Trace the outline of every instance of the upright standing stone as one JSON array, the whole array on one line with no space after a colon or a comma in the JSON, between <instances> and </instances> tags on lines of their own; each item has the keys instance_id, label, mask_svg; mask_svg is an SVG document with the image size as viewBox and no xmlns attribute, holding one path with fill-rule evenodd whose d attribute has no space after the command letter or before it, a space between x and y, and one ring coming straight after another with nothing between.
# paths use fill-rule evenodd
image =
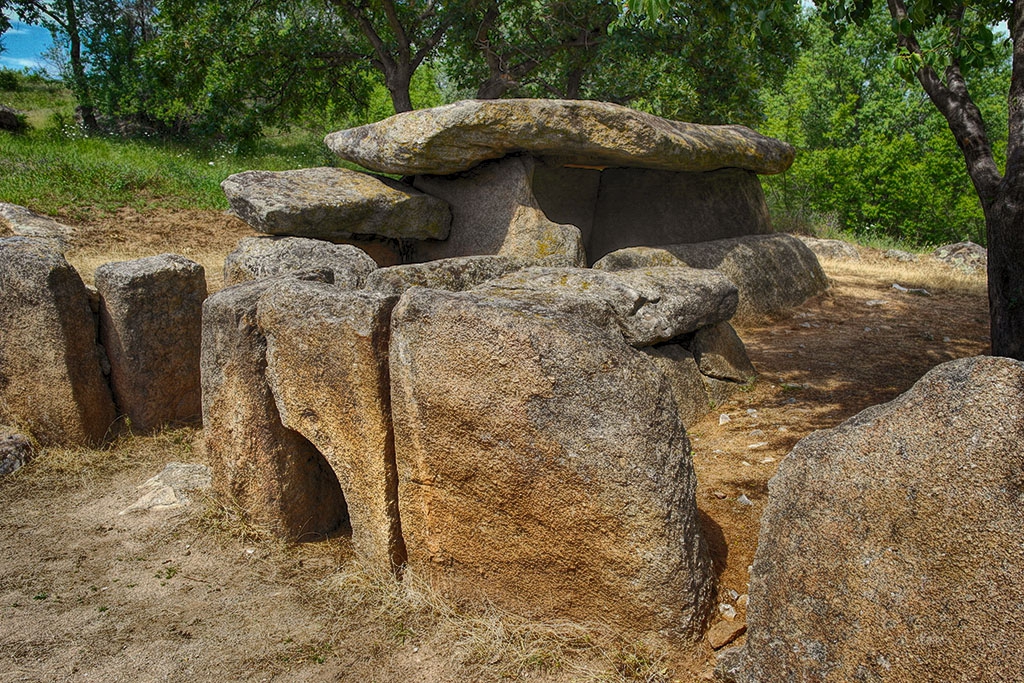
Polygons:
<instances>
[{"instance_id":1,"label":"upright standing stone","mask_svg":"<svg viewBox=\"0 0 1024 683\"><path fill-rule=\"evenodd\" d=\"M483 164L469 172L452 176L418 176L415 181L416 188L445 200L452 208L452 228L447 240L441 241L423 241L415 244L414 259L422 261L461 256L494 254L532 259L561 256L580 266L587 264L581 231L576 226L556 223L548 219L539 206L532 190L532 178L536 161L528 157L511 157L503 160Z\"/></svg>"},{"instance_id":2,"label":"upright standing stone","mask_svg":"<svg viewBox=\"0 0 1024 683\"><path fill-rule=\"evenodd\" d=\"M936 367L896 400L864 411L834 429L816 432L797 444L771 481L751 576L747 642L739 658L724 661L721 672L743 682L808 681L1018 681L1024 666L1024 529L1024 450L1024 362L1003 358L979 357L953 361Z\"/></svg>"},{"instance_id":3,"label":"upright standing stone","mask_svg":"<svg viewBox=\"0 0 1024 683\"><path fill-rule=\"evenodd\" d=\"M327 461L305 437L283 425L266 376L267 341L257 323L257 303L264 293L282 285L281 278L265 278L222 290L207 299L203 306L202 358L203 419L216 492L239 506L254 521L287 538L298 539L332 532L347 521L345 502L337 478Z\"/></svg>"},{"instance_id":4,"label":"upright standing stone","mask_svg":"<svg viewBox=\"0 0 1024 683\"><path fill-rule=\"evenodd\" d=\"M54 241L41 238L11 237L0 239L0 421L27 428L42 445L65 445L98 444L103 440L116 417L109 387L102 371L103 355L97 341L97 330L85 287L77 272L64 259Z\"/></svg>"},{"instance_id":5,"label":"upright standing stone","mask_svg":"<svg viewBox=\"0 0 1024 683\"><path fill-rule=\"evenodd\" d=\"M392 400L399 474L399 505L411 569L456 593L482 594L530 616L604 621L629 634L656 632L666 639L691 638L703 632L713 591L713 575L697 518L694 475L687 438L667 381L642 352L629 347L618 331L596 327L580 317L480 291L458 292L414 288L405 293L393 315L391 352Z\"/></svg>"},{"instance_id":6,"label":"upright standing stone","mask_svg":"<svg viewBox=\"0 0 1024 683\"><path fill-rule=\"evenodd\" d=\"M165 254L131 261L102 264L95 272L95 282L101 298L100 323L101 340L107 352L111 368L111 384L119 411L130 419L133 432L148 433L165 425L190 422L201 418L200 352L202 304L206 296L205 272L202 266L182 256Z\"/></svg>"},{"instance_id":7,"label":"upright standing stone","mask_svg":"<svg viewBox=\"0 0 1024 683\"><path fill-rule=\"evenodd\" d=\"M388 571L405 564L406 555L399 522L388 366L388 347L391 311L398 298L368 291L347 291L322 283L292 281L267 291L259 301L259 324L267 338L268 378L284 425L306 436L323 454L337 475L347 503L354 549L373 565Z\"/></svg>"}]
</instances>

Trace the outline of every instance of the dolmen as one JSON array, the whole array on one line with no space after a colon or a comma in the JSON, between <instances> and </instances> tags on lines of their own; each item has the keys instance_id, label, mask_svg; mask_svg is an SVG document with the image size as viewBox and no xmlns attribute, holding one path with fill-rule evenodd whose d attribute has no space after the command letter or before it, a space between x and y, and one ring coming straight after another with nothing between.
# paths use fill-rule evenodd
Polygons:
<instances>
[{"instance_id":1,"label":"dolmen","mask_svg":"<svg viewBox=\"0 0 1024 683\"><path fill-rule=\"evenodd\" d=\"M380 571L413 572L448 594L485 598L531 617L608 623L626 634L675 640L701 637L713 607L714 577L695 502L695 480L686 428L757 375L731 322L739 311L750 318L798 304L828 286L813 253L796 238L773 234L758 174L783 172L793 160L793 148L742 127L682 124L606 103L547 100L465 101L331 134L325 142L339 157L368 171L331 168L236 173L222 184L234 213L263 235L243 240L225 263L225 288L204 303L202 354L203 416L216 489L256 521L289 539L305 539L347 531L361 560Z\"/></svg>"}]
</instances>

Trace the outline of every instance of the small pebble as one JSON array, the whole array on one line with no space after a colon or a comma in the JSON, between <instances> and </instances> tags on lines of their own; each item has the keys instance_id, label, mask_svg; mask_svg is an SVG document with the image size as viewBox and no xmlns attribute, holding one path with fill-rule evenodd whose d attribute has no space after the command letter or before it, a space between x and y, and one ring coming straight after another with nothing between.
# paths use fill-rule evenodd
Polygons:
<instances>
[{"instance_id":1,"label":"small pebble","mask_svg":"<svg viewBox=\"0 0 1024 683\"><path fill-rule=\"evenodd\" d=\"M747 414L751 416L756 416L757 414L757 410L753 408L748 408L746 411Z\"/></svg>"},{"instance_id":2,"label":"small pebble","mask_svg":"<svg viewBox=\"0 0 1024 683\"><path fill-rule=\"evenodd\" d=\"M761 460L760 463L762 464L766 464L770 463L775 462L775 458L771 456L767 456Z\"/></svg>"},{"instance_id":3,"label":"small pebble","mask_svg":"<svg viewBox=\"0 0 1024 683\"><path fill-rule=\"evenodd\" d=\"M735 608L731 604L725 603L720 603L718 607L719 612L722 617L727 620L732 621L736 618L737 614Z\"/></svg>"},{"instance_id":4,"label":"small pebble","mask_svg":"<svg viewBox=\"0 0 1024 683\"><path fill-rule=\"evenodd\" d=\"M749 603L749 594L740 594L736 599L737 606L742 607L740 608L746 609Z\"/></svg>"},{"instance_id":5,"label":"small pebble","mask_svg":"<svg viewBox=\"0 0 1024 683\"><path fill-rule=\"evenodd\" d=\"M753 429L749 434L750 437L755 438L765 437L765 432L760 429Z\"/></svg>"},{"instance_id":6,"label":"small pebble","mask_svg":"<svg viewBox=\"0 0 1024 683\"><path fill-rule=\"evenodd\" d=\"M741 494L736 500L736 502L742 505L747 506L752 506L753 502L744 494Z\"/></svg>"},{"instance_id":7,"label":"small pebble","mask_svg":"<svg viewBox=\"0 0 1024 683\"><path fill-rule=\"evenodd\" d=\"M723 425L731 421L731 419L729 415L724 413L720 415L719 420L719 425Z\"/></svg>"},{"instance_id":8,"label":"small pebble","mask_svg":"<svg viewBox=\"0 0 1024 683\"><path fill-rule=\"evenodd\" d=\"M748 467L752 466L752 464L750 462L746 461L742 461L741 465Z\"/></svg>"},{"instance_id":9,"label":"small pebble","mask_svg":"<svg viewBox=\"0 0 1024 683\"><path fill-rule=\"evenodd\" d=\"M753 444L748 445L748 449L756 449L761 448L767 446L769 442L763 441L762 442L758 442Z\"/></svg>"},{"instance_id":10,"label":"small pebble","mask_svg":"<svg viewBox=\"0 0 1024 683\"><path fill-rule=\"evenodd\" d=\"M729 589L725 592L734 603L740 596L738 592L733 589Z\"/></svg>"}]
</instances>

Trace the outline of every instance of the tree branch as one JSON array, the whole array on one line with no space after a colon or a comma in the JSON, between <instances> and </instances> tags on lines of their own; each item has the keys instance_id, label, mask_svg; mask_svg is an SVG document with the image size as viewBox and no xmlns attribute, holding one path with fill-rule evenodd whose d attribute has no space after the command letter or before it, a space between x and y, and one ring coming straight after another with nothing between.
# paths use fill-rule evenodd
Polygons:
<instances>
[{"instance_id":1,"label":"tree branch","mask_svg":"<svg viewBox=\"0 0 1024 683\"><path fill-rule=\"evenodd\" d=\"M916 77L935 106L946 120L964 157L968 173L983 204L988 203L994 196L1002 179L995 162L980 111L973 101L959 67L954 61L945 71L946 83L931 66L924 62L916 71ZM912 54L918 55L923 61L925 56L915 34L898 33L898 44ZM904 0L886 0L892 18L902 25L909 18Z\"/></svg>"}]
</instances>

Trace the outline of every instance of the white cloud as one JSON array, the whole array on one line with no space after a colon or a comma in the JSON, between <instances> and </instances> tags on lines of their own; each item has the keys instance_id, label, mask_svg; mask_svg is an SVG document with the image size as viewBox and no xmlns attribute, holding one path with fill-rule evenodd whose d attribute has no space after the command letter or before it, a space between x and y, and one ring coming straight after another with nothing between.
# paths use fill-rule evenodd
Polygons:
<instances>
[{"instance_id":1,"label":"white cloud","mask_svg":"<svg viewBox=\"0 0 1024 683\"><path fill-rule=\"evenodd\" d=\"M44 60L38 59L5 57L0 54L0 66L18 70L25 68L33 69L38 68L46 68L47 64Z\"/></svg>"}]
</instances>

